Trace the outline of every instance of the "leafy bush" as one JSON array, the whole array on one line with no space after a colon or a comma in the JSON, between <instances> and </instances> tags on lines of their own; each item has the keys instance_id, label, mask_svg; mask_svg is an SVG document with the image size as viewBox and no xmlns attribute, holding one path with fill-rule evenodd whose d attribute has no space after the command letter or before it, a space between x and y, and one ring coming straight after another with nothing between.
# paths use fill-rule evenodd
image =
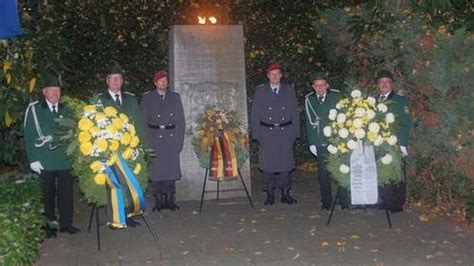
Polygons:
<instances>
[{"instance_id":1,"label":"leafy bush","mask_svg":"<svg viewBox=\"0 0 474 266\"><path fill-rule=\"evenodd\" d=\"M40 181L34 175L21 175L11 172L0 175L0 265L26 265L34 263L38 256L38 247L44 236L43 228L45 225L46 221L43 215L42 192Z\"/></svg>"}]
</instances>

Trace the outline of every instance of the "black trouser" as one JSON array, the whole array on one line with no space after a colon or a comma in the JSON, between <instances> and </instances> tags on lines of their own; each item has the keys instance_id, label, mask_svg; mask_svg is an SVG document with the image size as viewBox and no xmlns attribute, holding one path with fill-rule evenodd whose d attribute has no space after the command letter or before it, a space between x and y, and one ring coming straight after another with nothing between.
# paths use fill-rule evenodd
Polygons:
<instances>
[{"instance_id":1,"label":"black trouser","mask_svg":"<svg viewBox=\"0 0 474 266\"><path fill-rule=\"evenodd\" d=\"M56 192L57 194L57 198L59 214L59 226L62 228L72 224L73 206L73 179L70 170L60 170L56 171L42 171L40 177L42 181L43 195L43 200L46 218L50 221L55 221L55 212Z\"/></svg>"},{"instance_id":2,"label":"black trouser","mask_svg":"<svg viewBox=\"0 0 474 266\"><path fill-rule=\"evenodd\" d=\"M323 207L328 208L331 206L332 202L331 179L330 173L327 169L327 165L328 153L326 146L317 146L317 153L318 155L316 161L317 161L318 175L319 182L320 188L321 199L321 203Z\"/></svg>"},{"instance_id":3,"label":"black trouser","mask_svg":"<svg viewBox=\"0 0 474 266\"><path fill-rule=\"evenodd\" d=\"M263 171L264 181L264 191L266 191L273 190L276 186L277 183L279 187L283 189L290 189L291 187L291 180L290 173L289 171L275 172L271 172Z\"/></svg>"},{"instance_id":4,"label":"black trouser","mask_svg":"<svg viewBox=\"0 0 474 266\"><path fill-rule=\"evenodd\" d=\"M154 181L153 179L152 184L154 190L154 194L156 195L160 195L163 193L174 193L176 192L176 188L175 184L176 180L155 181Z\"/></svg>"}]
</instances>

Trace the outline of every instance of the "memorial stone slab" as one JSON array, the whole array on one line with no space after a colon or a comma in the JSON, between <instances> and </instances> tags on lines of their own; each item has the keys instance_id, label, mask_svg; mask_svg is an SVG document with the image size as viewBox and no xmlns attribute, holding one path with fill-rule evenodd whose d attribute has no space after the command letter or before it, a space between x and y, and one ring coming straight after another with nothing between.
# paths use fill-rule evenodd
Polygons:
<instances>
[{"instance_id":1,"label":"memorial stone slab","mask_svg":"<svg viewBox=\"0 0 474 266\"><path fill-rule=\"evenodd\" d=\"M186 123L186 135L183 150L180 155L183 176L182 180L177 182L177 200L200 200L203 184L205 169L201 168L191 143L193 127L197 118L204 110L207 105L213 105L229 111L235 111L246 130L248 131L248 120L246 96L243 30L242 25L175 25L170 31L169 67L171 88L180 93L184 108ZM237 189L243 189L241 182L237 180L220 182L220 190L237 190L229 192L220 193L220 198L237 197L245 197L245 192ZM250 171L248 160L240 169L250 193L251 192ZM216 190L217 182L207 181L207 190ZM206 193L205 199L211 199L216 197L216 193Z\"/></svg>"}]
</instances>

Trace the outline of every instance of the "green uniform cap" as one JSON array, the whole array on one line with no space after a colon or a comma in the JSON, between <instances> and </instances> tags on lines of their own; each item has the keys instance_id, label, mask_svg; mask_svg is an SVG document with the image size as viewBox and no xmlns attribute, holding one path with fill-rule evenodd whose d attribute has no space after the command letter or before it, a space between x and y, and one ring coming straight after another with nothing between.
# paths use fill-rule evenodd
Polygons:
<instances>
[{"instance_id":1,"label":"green uniform cap","mask_svg":"<svg viewBox=\"0 0 474 266\"><path fill-rule=\"evenodd\" d=\"M43 79L43 88L46 87L61 87L63 86L61 78L61 75L58 75L53 73L49 73L45 75Z\"/></svg>"},{"instance_id":2,"label":"green uniform cap","mask_svg":"<svg viewBox=\"0 0 474 266\"><path fill-rule=\"evenodd\" d=\"M390 78L393 82L394 80L392 72L386 69L384 69L380 70L377 74L376 81L377 81L381 78Z\"/></svg>"},{"instance_id":3,"label":"green uniform cap","mask_svg":"<svg viewBox=\"0 0 474 266\"><path fill-rule=\"evenodd\" d=\"M123 74L123 70L121 66L117 63L115 62L111 64L106 68L106 76L114 74Z\"/></svg>"},{"instance_id":4,"label":"green uniform cap","mask_svg":"<svg viewBox=\"0 0 474 266\"><path fill-rule=\"evenodd\" d=\"M319 72L315 73L312 77L311 83L312 83L316 80L326 80L327 82L327 77L326 73L322 72Z\"/></svg>"}]
</instances>

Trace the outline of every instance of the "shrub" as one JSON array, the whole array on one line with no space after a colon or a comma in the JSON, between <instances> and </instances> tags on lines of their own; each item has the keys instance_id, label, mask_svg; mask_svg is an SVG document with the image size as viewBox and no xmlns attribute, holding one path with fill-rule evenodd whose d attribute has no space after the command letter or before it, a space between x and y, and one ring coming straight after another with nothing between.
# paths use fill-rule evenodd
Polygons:
<instances>
[{"instance_id":1,"label":"shrub","mask_svg":"<svg viewBox=\"0 0 474 266\"><path fill-rule=\"evenodd\" d=\"M44 236L43 231L46 221L43 215L42 192L40 181L34 175L22 175L11 172L0 175L0 265L24 265L31 264L38 258L38 247Z\"/></svg>"}]
</instances>

